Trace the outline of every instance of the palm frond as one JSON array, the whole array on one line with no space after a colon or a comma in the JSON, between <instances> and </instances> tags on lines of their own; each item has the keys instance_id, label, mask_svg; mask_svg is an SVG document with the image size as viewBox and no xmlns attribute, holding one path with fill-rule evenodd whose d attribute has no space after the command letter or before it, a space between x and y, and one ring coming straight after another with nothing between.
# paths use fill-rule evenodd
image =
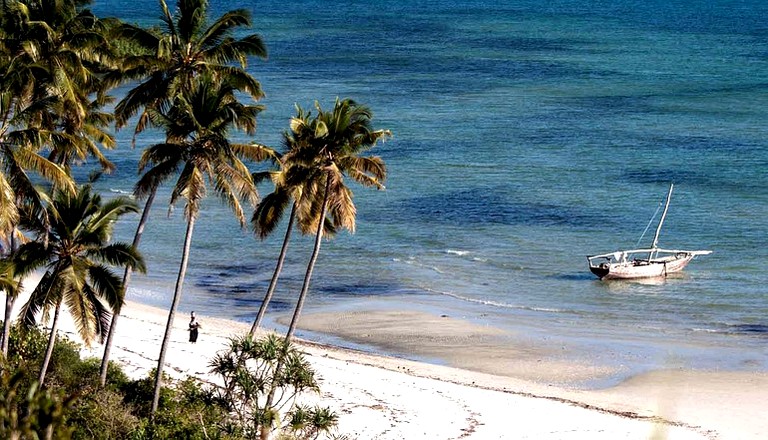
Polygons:
<instances>
[{"instance_id":1,"label":"palm frond","mask_svg":"<svg viewBox=\"0 0 768 440\"><path fill-rule=\"evenodd\" d=\"M265 145L253 143L251 144L245 144L233 143L231 146L233 153L239 158L256 162L270 161L273 163L279 162L281 155L274 149Z\"/></svg>"},{"instance_id":2,"label":"palm frond","mask_svg":"<svg viewBox=\"0 0 768 440\"><path fill-rule=\"evenodd\" d=\"M27 327L31 327L37 324L37 318L44 308L56 304L61 296L57 286L60 285L58 270L54 269L46 272L31 293L29 299L22 307L20 311L21 322Z\"/></svg>"},{"instance_id":3,"label":"palm frond","mask_svg":"<svg viewBox=\"0 0 768 440\"><path fill-rule=\"evenodd\" d=\"M235 176L237 173L228 173L229 171L219 164L215 173L213 173L214 187L220 199L230 207L241 226L241 227L245 225L246 219L238 193L238 189L233 186L233 179L229 178ZM250 180L250 176L248 176L248 180Z\"/></svg>"},{"instance_id":4,"label":"palm frond","mask_svg":"<svg viewBox=\"0 0 768 440\"><path fill-rule=\"evenodd\" d=\"M85 252L87 256L97 261L104 262L112 266L129 267L134 271L142 273L146 273L146 266L142 256L133 246L126 243L118 242L94 249L90 249Z\"/></svg>"},{"instance_id":5,"label":"palm frond","mask_svg":"<svg viewBox=\"0 0 768 440\"><path fill-rule=\"evenodd\" d=\"M46 265L50 261L49 250L42 242L36 241L31 241L20 246L14 254L13 259L14 268L16 275L23 279L35 271Z\"/></svg>"},{"instance_id":6,"label":"palm frond","mask_svg":"<svg viewBox=\"0 0 768 440\"><path fill-rule=\"evenodd\" d=\"M108 228L108 232L111 232L113 223L121 216L128 213L139 213L139 205L128 197L120 196L107 201L101 205L96 216L93 217L89 223L88 227L93 230Z\"/></svg>"},{"instance_id":7,"label":"palm frond","mask_svg":"<svg viewBox=\"0 0 768 440\"><path fill-rule=\"evenodd\" d=\"M384 189L383 181L386 179L386 168L383 160L379 157L367 157L350 156L339 159L339 168L345 171L352 179L365 186L374 187L378 189Z\"/></svg>"},{"instance_id":8,"label":"palm frond","mask_svg":"<svg viewBox=\"0 0 768 440\"><path fill-rule=\"evenodd\" d=\"M329 201L328 212L333 219L333 223L336 228L342 228L346 229L351 233L355 233L356 221L356 208L352 199L352 192L343 183L343 181L338 174L335 179L331 179L331 184L329 188Z\"/></svg>"},{"instance_id":9,"label":"palm frond","mask_svg":"<svg viewBox=\"0 0 768 440\"><path fill-rule=\"evenodd\" d=\"M62 167L52 162L37 154L26 149L19 149L16 154L20 168L33 170L42 176L43 178L52 183L58 188L73 192L75 191L74 182Z\"/></svg>"},{"instance_id":10,"label":"palm frond","mask_svg":"<svg viewBox=\"0 0 768 440\"><path fill-rule=\"evenodd\" d=\"M13 189L3 173L0 173L0 233L6 235L19 221L19 212L16 205L16 198Z\"/></svg>"},{"instance_id":11,"label":"palm frond","mask_svg":"<svg viewBox=\"0 0 768 440\"><path fill-rule=\"evenodd\" d=\"M188 163L185 167L180 176L172 191L171 200L171 205L173 205L181 198L186 199L185 216L188 219L198 216L200 201L205 197L206 189L204 176L199 168L192 164Z\"/></svg>"},{"instance_id":12,"label":"palm frond","mask_svg":"<svg viewBox=\"0 0 768 440\"><path fill-rule=\"evenodd\" d=\"M281 188L276 188L276 190L264 197L255 210L251 220L252 227L259 238L263 239L273 232L282 218L286 209L291 202L291 198L287 191Z\"/></svg>"},{"instance_id":13,"label":"palm frond","mask_svg":"<svg viewBox=\"0 0 768 440\"><path fill-rule=\"evenodd\" d=\"M166 161L155 166L144 174L137 182L134 188L133 194L138 199L142 199L146 197L164 182L170 179L173 175L177 173L180 166L180 162L172 161Z\"/></svg>"},{"instance_id":14,"label":"palm frond","mask_svg":"<svg viewBox=\"0 0 768 440\"><path fill-rule=\"evenodd\" d=\"M124 286L120 277L115 274L107 267L103 265L93 265L88 268L88 277L90 281L90 286L96 296L105 300L115 314L119 314L124 301Z\"/></svg>"},{"instance_id":15,"label":"palm frond","mask_svg":"<svg viewBox=\"0 0 768 440\"><path fill-rule=\"evenodd\" d=\"M86 284L68 284L68 289L63 292L63 301L74 323L76 331L86 346L90 347L93 340L93 336L96 332L99 325L98 321L93 312L93 309L88 297L89 286Z\"/></svg>"}]
</instances>

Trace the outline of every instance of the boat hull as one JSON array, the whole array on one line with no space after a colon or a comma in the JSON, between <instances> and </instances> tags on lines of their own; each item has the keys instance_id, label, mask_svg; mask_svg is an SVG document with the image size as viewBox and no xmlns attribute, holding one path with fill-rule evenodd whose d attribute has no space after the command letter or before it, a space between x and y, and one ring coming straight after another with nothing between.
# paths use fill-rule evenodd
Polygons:
<instances>
[{"instance_id":1,"label":"boat hull","mask_svg":"<svg viewBox=\"0 0 768 440\"><path fill-rule=\"evenodd\" d=\"M688 264L693 259L694 255L686 254L685 255L668 257L652 260L638 260L615 263L605 263L595 266L590 266L590 270L601 279L631 279L644 278L663 277L671 273L682 271Z\"/></svg>"}]
</instances>

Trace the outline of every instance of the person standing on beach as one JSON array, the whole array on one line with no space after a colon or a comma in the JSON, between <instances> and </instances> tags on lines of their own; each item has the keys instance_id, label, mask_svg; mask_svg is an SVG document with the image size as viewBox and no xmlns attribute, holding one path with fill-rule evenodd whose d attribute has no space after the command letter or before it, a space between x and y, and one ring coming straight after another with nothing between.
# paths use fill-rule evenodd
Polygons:
<instances>
[{"instance_id":1,"label":"person standing on beach","mask_svg":"<svg viewBox=\"0 0 768 440\"><path fill-rule=\"evenodd\" d=\"M190 333L189 338L189 342L196 343L198 336L198 332L199 328L201 328L200 324L196 320L195 313L193 310L191 313L191 317L189 325L189 331Z\"/></svg>"}]
</instances>

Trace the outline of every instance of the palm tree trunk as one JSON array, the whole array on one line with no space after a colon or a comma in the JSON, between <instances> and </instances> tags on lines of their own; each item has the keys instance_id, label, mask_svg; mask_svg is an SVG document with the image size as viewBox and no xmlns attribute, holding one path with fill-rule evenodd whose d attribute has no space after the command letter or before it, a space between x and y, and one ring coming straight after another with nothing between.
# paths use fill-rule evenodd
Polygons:
<instances>
[{"instance_id":1,"label":"palm tree trunk","mask_svg":"<svg viewBox=\"0 0 768 440\"><path fill-rule=\"evenodd\" d=\"M9 346L10 331L12 310L18 293L18 287L22 286L20 280L17 286L17 292L13 294L10 292L6 292L5 310L4 313L3 330L0 341L0 350L3 355L7 357ZM16 232L15 226L11 231L10 246L12 254L16 249L16 242L15 238Z\"/></svg>"},{"instance_id":2,"label":"palm tree trunk","mask_svg":"<svg viewBox=\"0 0 768 440\"><path fill-rule=\"evenodd\" d=\"M43 386L47 370L54 347L57 334L58 321L60 312L61 305L61 301L59 300L56 306L48 343L45 356L43 362L38 380L40 386Z\"/></svg>"},{"instance_id":3,"label":"palm tree trunk","mask_svg":"<svg viewBox=\"0 0 768 440\"><path fill-rule=\"evenodd\" d=\"M164 361L169 342L176 310L181 296L183 284L187 266L193 230L195 222L195 215L190 215L188 221L180 267L172 302L169 312L168 319L158 361L158 365L156 371L153 400L151 410L151 417L153 420L158 407L161 387L162 387L162 373L164 365Z\"/></svg>"},{"instance_id":4,"label":"palm tree trunk","mask_svg":"<svg viewBox=\"0 0 768 440\"><path fill-rule=\"evenodd\" d=\"M285 339L286 344L289 343L296 328L300 314L302 310L304 302L308 292L310 280L314 269L315 264L319 254L328 202L330 183L330 173L326 177L326 183L325 190L318 227L316 234L313 252L307 268L303 284L292 319L287 333Z\"/></svg>"},{"instance_id":5,"label":"palm tree trunk","mask_svg":"<svg viewBox=\"0 0 768 440\"><path fill-rule=\"evenodd\" d=\"M269 303L272 297L280 274L282 269L294 222L297 206L296 202L294 202L291 211L287 228L276 267L266 293L259 310L255 321L250 330L250 336L253 337L258 329L260 325Z\"/></svg>"},{"instance_id":6,"label":"palm tree trunk","mask_svg":"<svg viewBox=\"0 0 768 440\"><path fill-rule=\"evenodd\" d=\"M283 365L284 357L287 351L294 332L307 294L312 273L319 253L328 202L330 183L330 176L327 176L325 190L318 227L316 234L313 252L307 268L304 281L290 325L284 341L284 351L278 359L273 380L270 391L265 404L264 409L269 411L274 401L274 396L276 392L276 380L279 376L278 372L282 369ZM261 427L260 440L268 440L272 427L263 424Z\"/></svg>"},{"instance_id":7,"label":"palm tree trunk","mask_svg":"<svg viewBox=\"0 0 768 440\"><path fill-rule=\"evenodd\" d=\"M117 322L120 314L118 310L118 313L114 313L111 322L105 346L100 369L100 386L103 387L105 386L109 361L109 357ZM138 248L144 229L149 217L149 213L155 197L157 189L157 184L151 190L147 198L144 209L135 233L134 239L132 244L135 250ZM125 296L132 271L130 266L126 266L122 282L123 290L123 299Z\"/></svg>"},{"instance_id":8,"label":"palm tree trunk","mask_svg":"<svg viewBox=\"0 0 768 440\"><path fill-rule=\"evenodd\" d=\"M9 341L11 321L12 310L16 299L10 292L6 292L5 307L3 326L2 334L1 338L0 349L3 355L7 357L9 346Z\"/></svg>"}]
</instances>

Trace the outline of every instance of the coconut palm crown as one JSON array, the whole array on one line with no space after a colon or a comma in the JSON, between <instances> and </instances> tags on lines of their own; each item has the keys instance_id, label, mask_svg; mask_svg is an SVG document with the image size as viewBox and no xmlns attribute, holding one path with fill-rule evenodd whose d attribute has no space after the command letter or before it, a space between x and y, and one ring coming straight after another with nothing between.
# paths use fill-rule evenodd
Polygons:
<instances>
[{"instance_id":1,"label":"coconut palm crown","mask_svg":"<svg viewBox=\"0 0 768 440\"><path fill-rule=\"evenodd\" d=\"M311 203L301 204L306 214L299 217L306 220L300 223L303 232L316 232L320 222L320 213L325 193L324 187L327 183L328 215L334 227L355 231L356 209L352 199L352 192L344 183L345 175L363 186L384 189L383 183L386 178L386 166L379 156L361 156L379 142L391 136L390 130L373 130L371 121L372 113L368 107L360 105L351 99L337 100L332 110L324 112L319 103L315 103L316 115L297 106L297 115L290 120L290 132L286 134L287 151L282 160L292 165L294 174L304 173L304 177L292 179L302 181L302 197Z\"/></svg>"},{"instance_id":2,"label":"coconut palm crown","mask_svg":"<svg viewBox=\"0 0 768 440\"><path fill-rule=\"evenodd\" d=\"M19 249L15 260L17 273L27 273L44 267L45 273L27 303L23 306L21 314L25 323L31 325L35 324L40 311L45 312L64 303L73 317L81 338L88 344L106 334L112 312L119 312L123 302L123 292L120 280L112 271L111 267L130 266L135 270L144 271L145 267L141 255L126 243L109 243L114 224L121 216L139 211L136 204L128 198L120 197L103 202L100 195L92 193L89 185L84 185L74 195L59 190L48 207L49 228L34 219L24 223L25 228L38 236L38 240L24 244Z\"/></svg>"},{"instance_id":3,"label":"coconut palm crown","mask_svg":"<svg viewBox=\"0 0 768 440\"><path fill-rule=\"evenodd\" d=\"M129 118L143 109L135 129L136 133L142 132L150 121L149 109L168 111L174 98L189 88L194 77L206 71L218 78L225 78L256 101L264 96L259 82L245 70L248 58L252 56L266 58L267 50L260 36L256 34L250 34L240 39L234 36L240 29L252 27L250 12L244 9L231 10L211 22L208 17L208 2L204 0L179 0L175 12L171 12L165 0L160 0L162 15L162 24L159 32L128 24L119 27L119 36L139 46L142 50L126 59L122 71L109 77L111 81L140 80L140 84L133 88L117 106L115 110L118 128L124 126Z\"/></svg>"},{"instance_id":4,"label":"coconut palm crown","mask_svg":"<svg viewBox=\"0 0 768 440\"><path fill-rule=\"evenodd\" d=\"M59 316L62 304L66 306L83 341L88 345L96 338L103 339L107 332L111 315L120 311L124 300L124 287L119 277L113 273L111 267L131 266L134 270L145 271L142 257L132 246L122 243L109 243L114 224L121 216L139 210L130 199L121 197L103 202L98 194L92 194L90 186L85 185L74 195L59 190L47 208L48 225L36 218L30 218L23 225L39 238L35 241L26 243L19 248L14 259L16 273L23 277L37 269L44 269L44 274L21 310L22 321L27 326L35 325L42 312L42 319L46 321L51 309L54 314L47 348L38 382L43 383L55 341Z\"/></svg>"}]
</instances>

